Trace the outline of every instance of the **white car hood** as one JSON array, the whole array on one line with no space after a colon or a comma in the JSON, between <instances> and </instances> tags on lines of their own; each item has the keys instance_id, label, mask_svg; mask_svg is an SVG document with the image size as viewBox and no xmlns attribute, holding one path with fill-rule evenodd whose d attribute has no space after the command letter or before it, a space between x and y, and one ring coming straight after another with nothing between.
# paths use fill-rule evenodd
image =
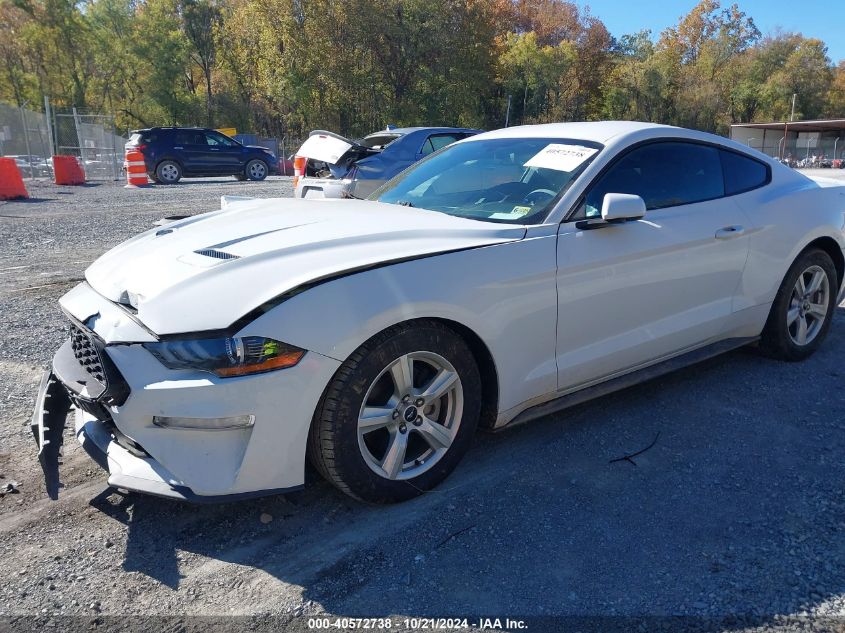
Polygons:
<instances>
[{"instance_id":1,"label":"white car hood","mask_svg":"<svg viewBox=\"0 0 845 633\"><path fill-rule=\"evenodd\" d=\"M190 218L147 231L110 250L87 269L86 280L99 293L112 301L133 305L137 310L137 318L156 334L172 334L226 328L253 309L300 285L376 264L454 250L477 247L523 239L525 227L469 220L431 211L367 201L266 199L239 203L227 209Z\"/></svg>"}]
</instances>

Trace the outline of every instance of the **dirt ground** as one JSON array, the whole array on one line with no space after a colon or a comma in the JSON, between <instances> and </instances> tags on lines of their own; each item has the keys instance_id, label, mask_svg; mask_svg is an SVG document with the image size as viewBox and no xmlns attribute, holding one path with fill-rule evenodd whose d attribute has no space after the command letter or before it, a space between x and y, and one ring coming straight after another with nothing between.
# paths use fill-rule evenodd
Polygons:
<instances>
[{"instance_id":1,"label":"dirt ground","mask_svg":"<svg viewBox=\"0 0 845 633\"><path fill-rule=\"evenodd\" d=\"M845 623L845 394L839 389L845 372L845 308L839 306L828 340L814 358L799 364L773 362L746 349L497 435L482 434L455 473L441 487L407 504L376 508L350 500L310 473L304 492L224 505L197 506L109 490L104 475L68 435L63 470L64 488L57 503L46 499L28 425L38 377L67 332L56 299L81 279L85 267L101 253L166 215L196 213L219 208L219 195L291 196L291 180L273 177L262 183L243 183L228 179L188 181L175 187L128 190L113 184L74 188L29 182L31 201L0 203L0 489L14 481L18 492L0 496L0 624L81 622L124 623L124 616L177 616L162 629L185 630L187 616L251 616L254 629L262 622L308 628L307 616L393 617L393 630L402 628L405 617L468 617L470 628L484 628L481 617L526 619L530 630L613 630L673 630L696 626L735 630L785 627L784 616L803 627L812 624L842 630ZM654 447L630 461L612 461L650 445Z\"/></svg>"}]
</instances>

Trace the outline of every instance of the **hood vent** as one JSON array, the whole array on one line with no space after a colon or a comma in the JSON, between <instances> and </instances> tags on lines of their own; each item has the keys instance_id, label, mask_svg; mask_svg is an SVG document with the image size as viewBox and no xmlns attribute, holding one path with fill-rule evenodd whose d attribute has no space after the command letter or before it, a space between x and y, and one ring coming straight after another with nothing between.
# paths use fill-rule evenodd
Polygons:
<instances>
[{"instance_id":1,"label":"hood vent","mask_svg":"<svg viewBox=\"0 0 845 633\"><path fill-rule=\"evenodd\" d=\"M194 251L196 254L204 256L222 260L226 260L239 259L240 257L236 255L213 249L203 249Z\"/></svg>"}]
</instances>

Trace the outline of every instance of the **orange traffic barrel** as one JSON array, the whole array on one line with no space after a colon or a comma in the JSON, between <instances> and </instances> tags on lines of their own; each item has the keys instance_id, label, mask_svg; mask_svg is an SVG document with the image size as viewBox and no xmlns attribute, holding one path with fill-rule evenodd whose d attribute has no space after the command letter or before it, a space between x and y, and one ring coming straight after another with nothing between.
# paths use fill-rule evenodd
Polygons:
<instances>
[{"instance_id":1,"label":"orange traffic barrel","mask_svg":"<svg viewBox=\"0 0 845 633\"><path fill-rule=\"evenodd\" d=\"M54 181L57 185L83 185L86 181L85 175L79 160L76 156L64 155L53 156Z\"/></svg>"},{"instance_id":2,"label":"orange traffic barrel","mask_svg":"<svg viewBox=\"0 0 845 633\"><path fill-rule=\"evenodd\" d=\"M126 150L124 166L126 167L127 179L127 184L124 188L131 188L144 187L149 184L147 172L143 154L139 149Z\"/></svg>"},{"instance_id":3,"label":"orange traffic barrel","mask_svg":"<svg viewBox=\"0 0 845 633\"><path fill-rule=\"evenodd\" d=\"M29 197L22 178L20 171L14 158L4 157L0 157L0 200L9 200Z\"/></svg>"},{"instance_id":4,"label":"orange traffic barrel","mask_svg":"<svg viewBox=\"0 0 845 633\"><path fill-rule=\"evenodd\" d=\"M307 158L303 156L295 156L293 161L294 171L293 184L295 188L300 178L306 175L306 170Z\"/></svg>"}]
</instances>

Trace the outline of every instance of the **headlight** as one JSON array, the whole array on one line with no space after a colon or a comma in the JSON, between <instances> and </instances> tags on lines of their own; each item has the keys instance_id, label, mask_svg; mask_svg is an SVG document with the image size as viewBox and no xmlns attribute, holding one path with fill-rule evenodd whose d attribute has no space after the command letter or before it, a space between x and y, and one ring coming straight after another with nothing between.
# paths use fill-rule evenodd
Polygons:
<instances>
[{"instance_id":1,"label":"headlight","mask_svg":"<svg viewBox=\"0 0 845 633\"><path fill-rule=\"evenodd\" d=\"M144 348L151 352L163 365L171 369L191 369L211 372L221 377L240 376L296 366L304 354L306 350L268 338L251 336L208 339L185 339L143 344Z\"/></svg>"}]
</instances>

